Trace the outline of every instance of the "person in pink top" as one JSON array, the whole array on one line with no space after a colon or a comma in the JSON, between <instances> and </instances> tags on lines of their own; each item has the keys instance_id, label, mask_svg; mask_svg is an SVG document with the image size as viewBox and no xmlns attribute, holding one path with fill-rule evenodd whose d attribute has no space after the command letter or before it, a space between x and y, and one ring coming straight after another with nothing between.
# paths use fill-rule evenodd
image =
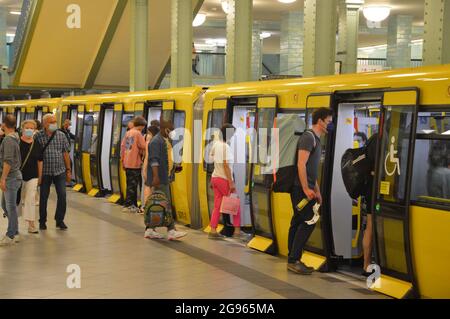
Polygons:
<instances>
[{"instance_id":1,"label":"person in pink top","mask_svg":"<svg viewBox=\"0 0 450 319\"><path fill-rule=\"evenodd\" d=\"M142 132L147 124L146 120L140 116L133 119L133 127L126 134L121 143L121 162L126 173L126 181L127 185L126 194L126 198L123 211L126 212L138 213L139 211L137 201L138 186L142 178L141 175L141 171L146 147L146 143Z\"/></svg>"}]
</instances>

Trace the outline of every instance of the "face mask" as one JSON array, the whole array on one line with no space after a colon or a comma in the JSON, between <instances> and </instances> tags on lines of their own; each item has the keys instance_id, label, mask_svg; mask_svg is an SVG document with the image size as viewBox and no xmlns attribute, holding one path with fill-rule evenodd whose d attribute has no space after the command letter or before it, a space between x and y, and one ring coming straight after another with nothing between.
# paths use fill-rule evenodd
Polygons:
<instances>
[{"instance_id":1,"label":"face mask","mask_svg":"<svg viewBox=\"0 0 450 319\"><path fill-rule=\"evenodd\" d=\"M25 129L23 135L26 137L33 137L34 133L34 130L32 129Z\"/></svg>"},{"instance_id":2,"label":"face mask","mask_svg":"<svg viewBox=\"0 0 450 319\"><path fill-rule=\"evenodd\" d=\"M331 122L327 125L327 133L330 133L334 131L334 124L335 123Z\"/></svg>"},{"instance_id":3,"label":"face mask","mask_svg":"<svg viewBox=\"0 0 450 319\"><path fill-rule=\"evenodd\" d=\"M171 131L168 135L169 139L174 140L176 137L176 132L175 131Z\"/></svg>"},{"instance_id":4,"label":"face mask","mask_svg":"<svg viewBox=\"0 0 450 319\"><path fill-rule=\"evenodd\" d=\"M49 127L49 131L51 132L55 132L57 129L57 125L56 123L54 124L50 124Z\"/></svg>"}]
</instances>

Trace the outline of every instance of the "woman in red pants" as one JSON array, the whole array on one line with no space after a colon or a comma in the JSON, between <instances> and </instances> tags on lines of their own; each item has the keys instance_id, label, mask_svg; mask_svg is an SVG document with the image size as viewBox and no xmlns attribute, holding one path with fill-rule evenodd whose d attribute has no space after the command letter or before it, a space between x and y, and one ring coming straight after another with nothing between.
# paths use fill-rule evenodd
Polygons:
<instances>
[{"instance_id":1,"label":"woman in red pants","mask_svg":"<svg viewBox=\"0 0 450 319\"><path fill-rule=\"evenodd\" d=\"M214 191L214 208L211 219L210 225L211 231L209 234L209 239L218 239L223 237L217 233L217 228L220 216L220 207L222 202L222 198L236 192L236 188L233 177L233 165L234 159L232 151L228 143L235 133L235 127L230 124L225 124L221 130L221 135L212 147L210 154L210 158L214 163L214 171L212 175L211 184ZM235 228L233 238L241 239L240 220L240 208L237 215L233 216L233 224Z\"/></svg>"}]
</instances>

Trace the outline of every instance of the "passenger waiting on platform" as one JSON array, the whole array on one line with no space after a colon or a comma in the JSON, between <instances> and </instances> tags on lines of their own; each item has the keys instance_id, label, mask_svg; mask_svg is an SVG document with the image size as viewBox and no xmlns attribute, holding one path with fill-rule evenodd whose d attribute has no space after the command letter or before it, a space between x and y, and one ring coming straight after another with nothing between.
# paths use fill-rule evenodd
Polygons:
<instances>
[{"instance_id":1,"label":"passenger waiting on platform","mask_svg":"<svg viewBox=\"0 0 450 319\"><path fill-rule=\"evenodd\" d=\"M6 234L0 241L0 246L7 246L19 242L18 221L17 205L16 204L18 191L22 182L22 175L20 171L21 161L19 142L19 137L15 130L16 126L16 118L12 115L8 114L5 119L1 129L5 132L5 137L0 147L0 172L1 176L0 183L0 188L3 192L1 205L4 212L8 219L8 229Z\"/></svg>"},{"instance_id":2,"label":"passenger waiting on platform","mask_svg":"<svg viewBox=\"0 0 450 319\"><path fill-rule=\"evenodd\" d=\"M294 213L291 222L288 238L288 247L289 251L288 262L288 270L301 274L307 275L312 273L314 269L305 265L301 260L304 248L315 227L315 223L311 224L315 214L313 208L317 202L322 206L322 198L318 181L318 174L322 151L320 137L325 134L331 129L332 121L332 110L325 108L320 108L313 112L312 117L312 129L303 133L298 142L297 165L298 172L291 193L291 200ZM308 202L303 207L299 207L304 201Z\"/></svg>"},{"instance_id":3,"label":"passenger waiting on platform","mask_svg":"<svg viewBox=\"0 0 450 319\"><path fill-rule=\"evenodd\" d=\"M214 209L212 213L210 225L211 230L209 234L209 239L219 239L223 237L217 233L217 228L221 212L220 209L223 197L231 194L236 193L236 187L234 182L233 169L234 157L229 143L234 135L235 131L235 127L230 124L226 124L222 127L219 139L213 145L209 155L210 156L210 160L214 162L214 169L211 181L211 186L214 191ZM239 208L237 215L233 216L234 231L233 238L244 240L245 238L241 237L240 222L240 210Z\"/></svg>"},{"instance_id":4,"label":"passenger waiting on platform","mask_svg":"<svg viewBox=\"0 0 450 319\"><path fill-rule=\"evenodd\" d=\"M38 184L42 181L43 159L42 148L40 144L33 139L36 129L36 122L32 120L27 120L22 123L22 136L20 142L20 148L22 161L21 170L23 178L21 192L21 199L20 206L24 219L29 223L28 232L32 234L37 234L39 230L35 227L36 213L35 209L36 207L36 196Z\"/></svg>"},{"instance_id":5,"label":"passenger waiting on platform","mask_svg":"<svg viewBox=\"0 0 450 319\"><path fill-rule=\"evenodd\" d=\"M73 142L71 141L74 141L76 137L72 132L71 134L71 121L68 119L67 118L64 122L62 127L61 130L66 136L69 142L69 144Z\"/></svg>"},{"instance_id":6,"label":"passenger waiting on platform","mask_svg":"<svg viewBox=\"0 0 450 319\"><path fill-rule=\"evenodd\" d=\"M153 123L148 129L148 131L145 137L146 145L145 154L142 169L143 184L142 197L142 207L144 207L147 199L151 194L151 187L146 185L147 180L148 158L148 148L151 141L159 132L159 121L154 121L150 122ZM141 208L141 213L144 213L143 208ZM156 124L158 125L153 125Z\"/></svg>"},{"instance_id":7,"label":"passenger waiting on platform","mask_svg":"<svg viewBox=\"0 0 450 319\"><path fill-rule=\"evenodd\" d=\"M52 114L46 114L43 118L43 130L35 135L35 141L39 143L42 148L43 158L43 168L42 179L40 187L40 200L39 207L40 219L39 221L41 230L46 230L47 214L47 207L50 190L51 185L54 183L57 195L57 203L55 215L56 227L62 230L68 229L64 221L66 213L66 182L71 182L70 150L70 146L64 133L59 130L57 125L56 116Z\"/></svg>"},{"instance_id":8,"label":"passenger waiting on platform","mask_svg":"<svg viewBox=\"0 0 450 319\"><path fill-rule=\"evenodd\" d=\"M138 202L138 189L141 179L142 160L145 150L146 145L144 137L142 134L142 130L146 127L147 123L143 117L137 117L132 120L133 128L127 132L121 143L121 162L126 173L126 181L127 185L126 192L126 200L125 200L123 212L139 213Z\"/></svg>"},{"instance_id":9,"label":"passenger waiting on platform","mask_svg":"<svg viewBox=\"0 0 450 319\"><path fill-rule=\"evenodd\" d=\"M172 205L170 188L170 184L174 178L174 168L171 141L174 128L172 122L162 120L160 124L160 131L152 140L149 145L148 150L149 154L146 185L152 187L152 191L160 191L164 193L170 204L168 208L170 214L172 214ZM176 229L174 221L172 224L167 226L168 234L168 240L176 240L186 236L187 232L177 231ZM148 239L161 239L165 237L156 231L156 229L147 228L144 237Z\"/></svg>"}]
</instances>

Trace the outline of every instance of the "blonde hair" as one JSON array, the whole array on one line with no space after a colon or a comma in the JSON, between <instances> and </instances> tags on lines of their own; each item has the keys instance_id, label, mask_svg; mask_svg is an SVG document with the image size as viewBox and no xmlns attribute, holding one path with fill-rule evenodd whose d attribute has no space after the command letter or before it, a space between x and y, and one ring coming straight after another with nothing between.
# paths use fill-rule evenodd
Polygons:
<instances>
[{"instance_id":1,"label":"blonde hair","mask_svg":"<svg viewBox=\"0 0 450 319\"><path fill-rule=\"evenodd\" d=\"M35 131L37 128L37 124L35 120L24 120L26 121L22 122L21 127L22 131L24 129L25 125L29 124L33 124L34 126Z\"/></svg>"}]
</instances>

